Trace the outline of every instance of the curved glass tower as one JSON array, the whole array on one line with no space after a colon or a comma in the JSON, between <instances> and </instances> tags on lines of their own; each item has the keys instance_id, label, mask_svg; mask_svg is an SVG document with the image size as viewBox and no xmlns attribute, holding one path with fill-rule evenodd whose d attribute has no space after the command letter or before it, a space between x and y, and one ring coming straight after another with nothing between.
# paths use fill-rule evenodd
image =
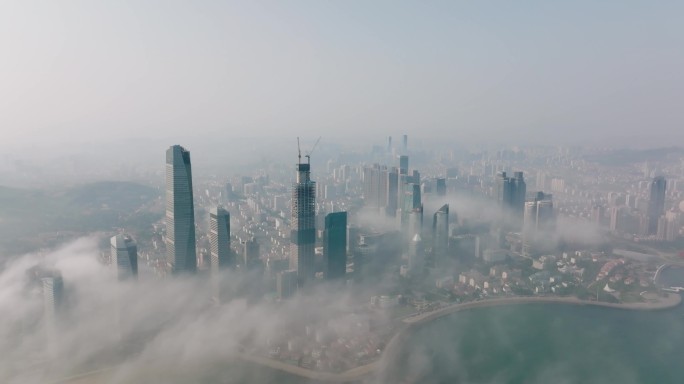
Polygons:
<instances>
[{"instance_id":1,"label":"curved glass tower","mask_svg":"<svg viewBox=\"0 0 684 384\"><path fill-rule=\"evenodd\" d=\"M167 262L173 274L196 272L197 267L192 179L190 156L190 152L179 145L173 145L166 151L166 225L167 231L166 238Z\"/></svg>"}]
</instances>

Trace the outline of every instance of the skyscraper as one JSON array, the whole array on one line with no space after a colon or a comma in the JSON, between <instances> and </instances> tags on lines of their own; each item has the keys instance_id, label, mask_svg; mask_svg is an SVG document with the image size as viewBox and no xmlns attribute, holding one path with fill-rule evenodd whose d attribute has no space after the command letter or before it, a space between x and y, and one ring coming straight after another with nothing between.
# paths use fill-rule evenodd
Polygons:
<instances>
[{"instance_id":1,"label":"skyscraper","mask_svg":"<svg viewBox=\"0 0 684 384\"><path fill-rule=\"evenodd\" d=\"M500 206L505 209L510 203L511 199L511 187L510 178L506 176L506 172L501 172L497 175L496 184L496 199Z\"/></svg>"},{"instance_id":2,"label":"skyscraper","mask_svg":"<svg viewBox=\"0 0 684 384\"><path fill-rule=\"evenodd\" d=\"M409 238L413 238L417 234L422 235L423 219L423 213L424 213L422 204L419 207L414 209L410 212L409 211L407 226L408 234Z\"/></svg>"},{"instance_id":3,"label":"skyscraper","mask_svg":"<svg viewBox=\"0 0 684 384\"><path fill-rule=\"evenodd\" d=\"M409 163L409 159L408 155L403 155L399 156L399 173L403 175L408 175Z\"/></svg>"},{"instance_id":4,"label":"skyscraper","mask_svg":"<svg viewBox=\"0 0 684 384\"><path fill-rule=\"evenodd\" d=\"M434 253L436 261L443 261L447 258L449 242L449 204L445 204L433 215L433 229Z\"/></svg>"},{"instance_id":5,"label":"skyscraper","mask_svg":"<svg viewBox=\"0 0 684 384\"><path fill-rule=\"evenodd\" d=\"M534 200L526 202L524 208L523 232L522 241L522 254L529 255L534 251L541 251L548 248L548 244L544 249L544 239L550 235L554 227L554 218L552 196L539 192Z\"/></svg>"},{"instance_id":6,"label":"skyscraper","mask_svg":"<svg viewBox=\"0 0 684 384\"><path fill-rule=\"evenodd\" d=\"M658 219L664 214L666 185L666 180L661 176L657 176L652 181L650 187L650 198L648 208L648 234L653 235L657 233L658 227Z\"/></svg>"},{"instance_id":7,"label":"skyscraper","mask_svg":"<svg viewBox=\"0 0 684 384\"><path fill-rule=\"evenodd\" d=\"M506 172L502 172L497 175L496 186L496 199L506 215L512 215L520 221L523 217L523 213L525 204L526 192L526 184L524 180L523 172L515 172L513 177L507 177Z\"/></svg>"},{"instance_id":8,"label":"skyscraper","mask_svg":"<svg viewBox=\"0 0 684 384\"><path fill-rule=\"evenodd\" d=\"M212 273L216 273L227 268L232 268L236 265L232 255L230 245L230 214L225 208L219 206L211 209L210 212L209 238L210 242L211 264Z\"/></svg>"},{"instance_id":9,"label":"skyscraper","mask_svg":"<svg viewBox=\"0 0 684 384\"><path fill-rule=\"evenodd\" d=\"M390 169L387 174L386 207L386 214L391 217L395 217L398 208L399 186L399 177L398 170L395 168Z\"/></svg>"},{"instance_id":10,"label":"skyscraper","mask_svg":"<svg viewBox=\"0 0 684 384\"><path fill-rule=\"evenodd\" d=\"M422 239L419 234L415 234L412 239L409 245L408 264L409 275L418 276L422 272L424 265L424 252L423 248Z\"/></svg>"},{"instance_id":11,"label":"skyscraper","mask_svg":"<svg viewBox=\"0 0 684 384\"><path fill-rule=\"evenodd\" d=\"M166 153L166 235L167 263L171 268L172 273L176 274L183 273L196 273L197 265L193 197L191 164L189 151L177 144L169 148Z\"/></svg>"},{"instance_id":12,"label":"skyscraper","mask_svg":"<svg viewBox=\"0 0 684 384\"><path fill-rule=\"evenodd\" d=\"M243 268L247 269L251 269L259 266L260 260L260 247L255 237L251 237L250 239L244 242L243 247L242 258L242 262Z\"/></svg>"},{"instance_id":13,"label":"skyscraper","mask_svg":"<svg viewBox=\"0 0 684 384\"><path fill-rule=\"evenodd\" d=\"M137 279L138 273L138 266L137 245L133 239L128 235L124 234L120 234L110 238L111 250L111 265L119 281L122 281L132 279Z\"/></svg>"},{"instance_id":14,"label":"skyscraper","mask_svg":"<svg viewBox=\"0 0 684 384\"><path fill-rule=\"evenodd\" d=\"M515 214L519 219L523 219L523 214L524 206L526 199L526 184L523 176L523 172L514 172L514 176L511 180L511 207Z\"/></svg>"},{"instance_id":15,"label":"skyscraper","mask_svg":"<svg viewBox=\"0 0 684 384\"><path fill-rule=\"evenodd\" d=\"M278 294L279 299L283 300L293 296L297 289L297 270L285 270L277 273L276 278L276 286Z\"/></svg>"},{"instance_id":16,"label":"skyscraper","mask_svg":"<svg viewBox=\"0 0 684 384\"><path fill-rule=\"evenodd\" d=\"M46 270L41 272L40 279L42 283L42 287L44 310L44 318L45 330L48 344L47 349L52 356L56 357L58 342L63 319L64 305L64 285L61 273L56 270Z\"/></svg>"},{"instance_id":17,"label":"skyscraper","mask_svg":"<svg viewBox=\"0 0 684 384\"><path fill-rule=\"evenodd\" d=\"M315 277L315 268L314 264L315 250L315 182L310 179L310 163L301 163L301 157L297 167L296 181L292 186L291 231L291 235L290 258L289 263L290 269L297 270L297 282L300 287L304 285Z\"/></svg>"},{"instance_id":18,"label":"skyscraper","mask_svg":"<svg viewBox=\"0 0 684 384\"><path fill-rule=\"evenodd\" d=\"M325 225L323 245L323 250L326 261L326 279L331 280L343 278L346 273L347 251L346 253L347 233L347 212L336 212L326 215L325 220Z\"/></svg>"},{"instance_id":19,"label":"skyscraper","mask_svg":"<svg viewBox=\"0 0 684 384\"><path fill-rule=\"evenodd\" d=\"M435 183L435 194L438 196L445 196L446 194L447 189L446 180L445 178L437 178Z\"/></svg>"}]
</instances>

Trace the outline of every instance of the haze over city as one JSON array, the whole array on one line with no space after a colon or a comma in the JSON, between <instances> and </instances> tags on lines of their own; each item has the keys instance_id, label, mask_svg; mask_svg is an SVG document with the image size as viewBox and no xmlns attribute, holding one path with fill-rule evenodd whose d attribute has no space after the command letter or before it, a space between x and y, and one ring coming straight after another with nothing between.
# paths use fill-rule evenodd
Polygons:
<instances>
[{"instance_id":1,"label":"haze over city","mask_svg":"<svg viewBox=\"0 0 684 384\"><path fill-rule=\"evenodd\" d=\"M632 146L666 144L683 137L679 132L684 116L679 104L683 93L684 35L679 15L684 11L680 2L535 2L429 2L425 4L406 2L233 2L205 1L191 4L182 2L45 2L33 3L9 1L0 5L0 72L3 138L6 144L86 142L136 137L188 138L200 134L228 141L236 137L307 136L347 139L349 135L368 135L377 139L392 130L468 144L495 141L497 145L525 136L525 142L537 144L593 144L597 140Z\"/></svg>"},{"instance_id":2,"label":"haze over city","mask_svg":"<svg viewBox=\"0 0 684 384\"><path fill-rule=\"evenodd\" d=\"M426 2L389 1L197 2L9 2L0 3L0 139L0 374L2 383L359 383L678 383L684 375L684 305L684 172L683 123L684 5L677 2Z\"/></svg>"}]
</instances>

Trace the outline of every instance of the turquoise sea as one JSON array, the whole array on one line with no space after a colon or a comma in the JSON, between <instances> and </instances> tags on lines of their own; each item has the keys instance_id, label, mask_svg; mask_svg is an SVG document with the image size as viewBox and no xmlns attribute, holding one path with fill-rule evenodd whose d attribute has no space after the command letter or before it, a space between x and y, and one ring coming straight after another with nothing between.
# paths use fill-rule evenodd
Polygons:
<instances>
[{"instance_id":1,"label":"turquoise sea","mask_svg":"<svg viewBox=\"0 0 684 384\"><path fill-rule=\"evenodd\" d=\"M456 383L684 383L684 306L658 311L636 311L590 306L579 306L563 304L525 304L482 308L459 312L439 319L422 327L408 338L401 351L380 375L377 382ZM684 269L671 268L664 271L661 281L684 286Z\"/></svg>"}]
</instances>

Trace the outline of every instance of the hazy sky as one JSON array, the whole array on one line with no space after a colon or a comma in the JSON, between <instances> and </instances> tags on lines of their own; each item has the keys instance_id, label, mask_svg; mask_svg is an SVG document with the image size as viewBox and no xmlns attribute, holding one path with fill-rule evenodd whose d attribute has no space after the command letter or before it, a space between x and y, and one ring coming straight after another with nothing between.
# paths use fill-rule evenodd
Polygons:
<instances>
[{"instance_id":1,"label":"hazy sky","mask_svg":"<svg viewBox=\"0 0 684 384\"><path fill-rule=\"evenodd\" d=\"M264 135L336 137L357 134L379 138L392 134L446 137L455 141L473 141L497 137L524 144L526 132L535 141L559 139L624 138L647 135L684 140L684 72L684 1L524 1L415 1L276 1L272 2L138 1L3 1L0 5L0 128L4 147L37 140L94 140L133 136L219 134L221 139Z\"/></svg>"}]
</instances>

